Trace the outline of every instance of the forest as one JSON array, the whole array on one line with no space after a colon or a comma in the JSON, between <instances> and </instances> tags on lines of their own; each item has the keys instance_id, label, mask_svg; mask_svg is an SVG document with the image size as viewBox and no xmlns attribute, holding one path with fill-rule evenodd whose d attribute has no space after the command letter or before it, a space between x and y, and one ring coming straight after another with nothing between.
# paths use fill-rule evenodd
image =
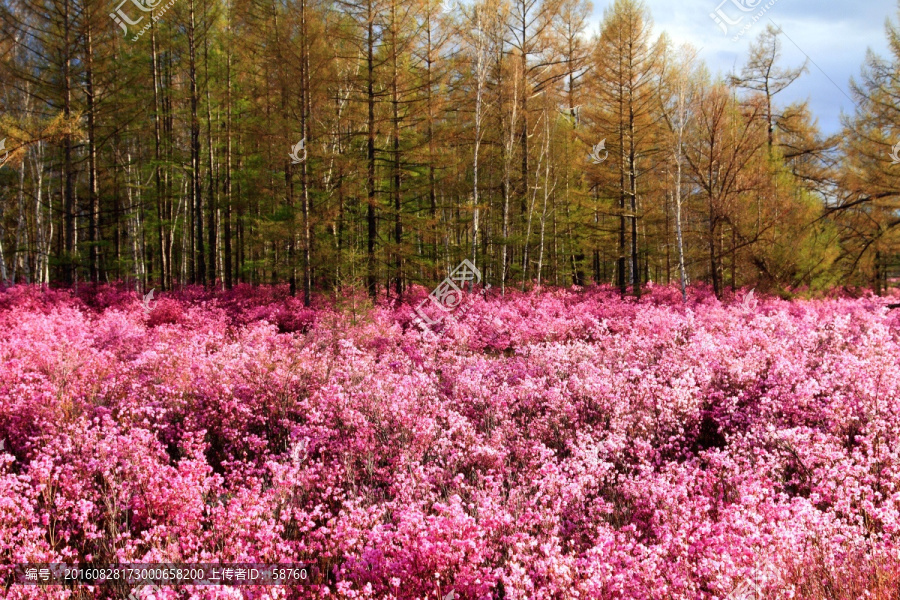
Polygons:
<instances>
[{"instance_id":1,"label":"forest","mask_svg":"<svg viewBox=\"0 0 900 600\"><path fill-rule=\"evenodd\" d=\"M780 31L761 25L744 62L729 74L712 75L691 46L679 46L653 27L652 15L640 0L616 0L605 7L598 31L589 26L593 7L583 0L170 0L121 0L1 0L0 10L0 276L4 284L124 283L133 289L285 283L308 304L313 291L351 287L399 298L413 285L430 285L469 258L495 289L604 284L639 296L646 283L710 285L716 295L745 286L779 294L846 286L885 290L900 279L900 165L895 144L900 111L900 29L887 23L890 57L869 56L849 88L856 106L837 135L823 135L807 103L782 104L779 93L801 83L809 64L784 64Z\"/></svg>"}]
</instances>

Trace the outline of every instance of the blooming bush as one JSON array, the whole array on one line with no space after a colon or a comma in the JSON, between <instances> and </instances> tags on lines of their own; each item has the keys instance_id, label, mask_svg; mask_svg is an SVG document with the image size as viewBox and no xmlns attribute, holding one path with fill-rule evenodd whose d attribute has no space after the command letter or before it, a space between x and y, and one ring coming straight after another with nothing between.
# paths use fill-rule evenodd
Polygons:
<instances>
[{"instance_id":1,"label":"blooming bush","mask_svg":"<svg viewBox=\"0 0 900 600\"><path fill-rule=\"evenodd\" d=\"M792 301L741 295L720 303L706 289L694 289L685 304L671 288L655 287L640 301L619 298L611 289L559 290L473 298L462 317L445 320L440 335L426 335L413 323L413 303L375 306L354 300L353 310L324 299L308 310L279 288L239 288L223 294L194 289L163 295L148 314L137 295L106 289L86 295L19 287L0 294L0 564L67 562L123 563L308 562L319 570L315 585L299 588L161 588L156 598L447 598L641 599L723 599L752 582L757 598L897 598L900 566L900 314L875 297ZM67 589L12 585L8 598L113 597L104 588Z\"/></svg>"}]
</instances>

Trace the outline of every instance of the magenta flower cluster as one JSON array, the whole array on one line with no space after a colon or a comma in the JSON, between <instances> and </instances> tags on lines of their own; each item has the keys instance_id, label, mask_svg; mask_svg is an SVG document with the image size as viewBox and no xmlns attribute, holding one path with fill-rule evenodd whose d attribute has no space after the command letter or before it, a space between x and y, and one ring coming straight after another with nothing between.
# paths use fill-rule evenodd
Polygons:
<instances>
[{"instance_id":1,"label":"magenta flower cluster","mask_svg":"<svg viewBox=\"0 0 900 600\"><path fill-rule=\"evenodd\" d=\"M790 301L742 296L721 302L698 288L684 304L676 290L656 286L640 301L621 299L609 289L554 291L470 299L463 317L444 321L439 335L424 335L413 322L415 301L374 307L353 295L306 309L279 288L240 288L224 294L192 290L160 295L148 315L137 294L101 289L85 294L17 287L0 293L0 563L307 562L319 570L317 585L300 588L161 588L156 598L723 599L743 588L766 598L895 599L900 575L900 314L875 297ZM53 589L15 585L4 591L8 598L111 598L103 588Z\"/></svg>"}]
</instances>

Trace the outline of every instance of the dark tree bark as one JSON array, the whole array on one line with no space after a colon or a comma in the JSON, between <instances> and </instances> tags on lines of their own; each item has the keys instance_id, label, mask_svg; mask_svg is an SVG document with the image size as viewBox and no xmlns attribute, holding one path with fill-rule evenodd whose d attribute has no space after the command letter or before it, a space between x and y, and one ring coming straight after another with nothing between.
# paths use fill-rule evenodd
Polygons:
<instances>
[{"instance_id":1,"label":"dark tree bark","mask_svg":"<svg viewBox=\"0 0 900 600\"><path fill-rule=\"evenodd\" d=\"M93 26L92 15L87 14L85 18L85 89L87 109L88 133L89 196L90 212L89 236L90 242L90 273L91 281L96 284L100 282L100 246L101 242L100 227L100 196L98 186L98 174L96 132L96 104L94 78Z\"/></svg>"},{"instance_id":2,"label":"dark tree bark","mask_svg":"<svg viewBox=\"0 0 900 600\"><path fill-rule=\"evenodd\" d=\"M373 0L368 0L367 6L368 19L366 45L367 49L367 167L367 254L367 287L370 298L375 299L377 295L377 276L375 250L377 233L376 212L376 184L375 177L376 173L375 152L375 117L374 60L375 40L374 21L375 17Z\"/></svg>"},{"instance_id":3,"label":"dark tree bark","mask_svg":"<svg viewBox=\"0 0 900 600\"><path fill-rule=\"evenodd\" d=\"M229 9L228 20L228 41L226 55L226 149L224 185L225 199L223 231L223 264L225 284L227 289L232 289L234 281L233 272L232 225L232 109L232 26L232 15Z\"/></svg>"},{"instance_id":4,"label":"dark tree bark","mask_svg":"<svg viewBox=\"0 0 900 600\"><path fill-rule=\"evenodd\" d=\"M75 174L73 159L73 147L71 135L67 133L63 139L64 161L63 170L64 188L63 192L64 216L64 231L63 235L64 255L62 262L63 270L63 279L67 285L75 284L76 274L76 204L74 184ZM71 39L72 27L71 5L69 0L63 0L63 59L62 63L63 103L63 111L66 122L70 120L72 113Z\"/></svg>"},{"instance_id":5,"label":"dark tree bark","mask_svg":"<svg viewBox=\"0 0 900 600\"><path fill-rule=\"evenodd\" d=\"M198 113L199 96L196 78L195 25L195 7L194 0L189 1L189 25L188 30L191 127L190 133L191 145L191 195L193 203L193 214L194 244L192 278L195 284L206 285L206 273L204 241L202 190L200 167L200 127Z\"/></svg>"}]
</instances>

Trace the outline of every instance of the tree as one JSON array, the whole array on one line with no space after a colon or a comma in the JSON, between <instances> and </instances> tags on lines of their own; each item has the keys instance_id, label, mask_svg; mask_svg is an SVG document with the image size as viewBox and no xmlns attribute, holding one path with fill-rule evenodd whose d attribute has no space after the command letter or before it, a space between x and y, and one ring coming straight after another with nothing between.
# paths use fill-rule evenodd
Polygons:
<instances>
[{"instance_id":1,"label":"tree","mask_svg":"<svg viewBox=\"0 0 900 600\"><path fill-rule=\"evenodd\" d=\"M652 165L649 158L657 149L659 129L659 114L657 96L661 47L651 39L651 20L646 6L639 0L616 0L612 8L606 11L600 35L593 52L592 90L597 97L597 105L586 111L593 125L589 130L597 140L605 139L609 148L609 160L594 171L606 170L607 179L601 185L605 192L617 198L619 215L619 253L617 261L617 280L621 293L625 295L629 282L636 296L641 296L641 271L638 256L638 221L642 179L651 172ZM626 251L626 223L630 223L630 245ZM630 268L626 280L626 263Z\"/></svg>"},{"instance_id":2,"label":"tree","mask_svg":"<svg viewBox=\"0 0 900 600\"><path fill-rule=\"evenodd\" d=\"M690 168L693 183L701 189L705 198L708 212L706 241L708 252L709 277L716 295L720 297L723 291L722 270L722 258L725 253L721 245L720 228L725 223L729 223L734 231L736 226L730 216L732 208L739 204L741 197L759 190L759 168L754 168L753 161L758 159L760 149L765 146L765 134L754 122L764 110L760 103L738 105L727 87L722 84L714 84L701 92L697 100L697 111L685 157Z\"/></svg>"},{"instance_id":3,"label":"tree","mask_svg":"<svg viewBox=\"0 0 900 600\"><path fill-rule=\"evenodd\" d=\"M750 55L739 76L731 76L732 85L761 93L765 99L765 118L767 125L767 142L770 155L775 143L775 133L778 122L783 116L775 113L774 97L788 87L808 71L808 60L800 67L792 69L776 66L782 55L781 48L780 29L770 23L750 47Z\"/></svg>"},{"instance_id":4,"label":"tree","mask_svg":"<svg viewBox=\"0 0 900 600\"><path fill-rule=\"evenodd\" d=\"M844 121L844 154L836 202L830 208L841 230L847 271L853 274L861 264L868 274L867 281L880 293L887 282L885 265L900 254L900 187L897 176L900 171L900 160L893 158L900 155L900 42L900 27L889 21L885 27L892 57L884 59L869 51L859 81L851 81L851 89L858 108L855 113Z\"/></svg>"},{"instance_id":5,"label":"tree","mask_svg":"<svg viewBox=\"0 0 900 600\"><path fill-rule=\"evenodd\" d=\"M696 50L690 46L683 46L678 56L672 56L667 52L663 59L661 83L665 87L660 92L661 112L670 132L669 146L675 171L674 184L676 232L679 277L683 300L686 300L686 291L688 280L685 264L683 218L683 179L685 160L684 152L688 127L693 117L699 86L702 85L698 80L701 75L696 72Z\"/></svg>"}]
</instances>

